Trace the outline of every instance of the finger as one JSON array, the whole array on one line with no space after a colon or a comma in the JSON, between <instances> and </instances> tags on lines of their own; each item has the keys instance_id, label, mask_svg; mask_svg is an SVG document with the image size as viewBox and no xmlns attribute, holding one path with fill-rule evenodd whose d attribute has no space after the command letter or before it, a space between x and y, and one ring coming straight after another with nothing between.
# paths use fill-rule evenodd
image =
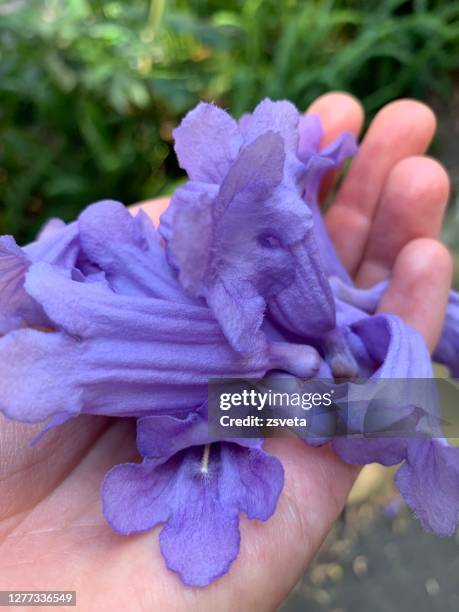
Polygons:
<instances>
[{"instance_id":1,"label":"finger","mask_svg":"<svg viewBox=\"0 0 459 612\"><path fill-rule=\"evenodd\" d=\"M388 277L398 254L405 244L416 238L439 238L441 227L449 196L449 178L443 167L433 159L419 156L406 158L395 165L390 172L384 186L363 259L356 276L356 283L361 286L370 286Z\"/></svg>"},{"instance_id":2,"label":"finger","mask_svg":"<svg viewBox=\"0 0 459 612\"><path fill-rule=\"evenodd\" d=\"M406 157L423 154L429 145L435 131L436 122L433 112L424 104L411 100L400 100L387 105L377 114L364 139L359 153L353 161L349 171L340 188L335 201L327 215L327 226L339 255L350 273L354 274L362 258L384 182L395 164Z\"/></svg>"},{"instance_id":3,"label":"finger","mask_svg":"<svg viewBox=\"0 0 459 612\"><path fill-rule=\"evenodd\" d=\"M451 255L444 245L434 239L422 238L410 242L402 250L396 260L389 286L384 295L378 308L378 312L390 312L398 315L407 323L418 330L424 337L431 352L435 347L441 332L451 284L453 267Z\"/></svg>"}]
</instances>

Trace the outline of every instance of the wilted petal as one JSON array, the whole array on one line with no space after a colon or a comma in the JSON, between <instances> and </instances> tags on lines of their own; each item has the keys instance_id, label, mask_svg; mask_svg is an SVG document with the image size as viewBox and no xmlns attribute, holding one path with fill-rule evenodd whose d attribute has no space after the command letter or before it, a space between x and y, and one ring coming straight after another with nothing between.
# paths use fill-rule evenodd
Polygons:
<instances>
[{"instance_id":1,"label":"wilted petal","mask_svg":"<svg viewBox=\"0 0 459 612\"><path fill-rule=\"evenodd\" d=\"M236 157L242 144L242 140L237 123L229 114L212 104L200 103L197 107L188 113L177 128L173 132L175 143L175 149L180 165L192 180L218 184L222 181Z\"/></svg>"},{"instance_id":2,"label":"wilted petal","mask_svg":"<svg viewBox=\"0 0 459 612\"><path fill-rule=\"evenodd\" d=\"M80 234L81 247L86 257L103 271L111 288L120 295L154 297L179 302L192 302L180 286L173 271L168 264L157 234L150 220L143 211L139 211L135 219L122 204L115 201L105 200L88 207L80 216L78 222Z\"/></svg>"},{"instance_id":3,"label":"wilted petal","mask_svg":"<svg viewBox=\"0 0 459 612\"><path fill-rule=\"evenodd\" d=\"M360 366L368 378L359 384L346 383L347 389L345 412L340 416L350 434L336 437L333 444L340 457L350 463L364 464L374 460L387 465L399 462L404 457L406 442L403 433L416 435L418 423L424 423L434 432L439 416L438 396L429 353L422 335L394 315L383 314L366 318L350 327L355 338L350 344ZM393 434L401 429L400 437ZM360 437L353 434L371 437ZM357 351L360 342L361 349Z\"/></svg>"},{"instance_id":4,"label":"wilted petal","mask_svg":"<svg viewBox=\"0 0 459 612\"><path fill-rule=\"evenodd\" d=\"M398 316L390 314L380 314L365 318L352 326L352 330L364 344L369 355L377 366L374 376L384 379L396 378L400 379L415 378L431 378L433 373L430 356L424 339L418 331L401 320Z\"/></svg>"},{"instance_id":5,"label":"wilted petal","mask_svg":"<svg viewBox=\"0 0 459 612\"><path fill-rule=\"evenodd\" d=\"M256 333L262 323L267 296L277 293L291 282L293 272L292 257L287 245L302 237L310 225L310 216L296 192L283 187L278 189L282 178L285 157L282 139L271 131L258 138L244 149L222 183L218 195L209 207L208 199L200 197L193 201L180 198L181 207L177 206L173 218L173 230L168 247L179 270L179 277L184 287L194 295L205 297L233 347L242 351L253 350Z\"/></svg>"},{"instance_id":6,"label":"wilted petal","mask_svg":"<svg viewBox=\"0 0 459 612\"><path fill-rule=\"evenodd\" d=\"M448 445L444 439L414 439L409 441L406 461L399 470L395 478L395 482L405 500L420 520L424 528L445 536L452 535L455 531L458 520L459 504L459 449Z\"/></svg>"},{"instance_id":7,"label":"wilted petal","mask_svg":"<svg viewBox=\"0 0 459 612\"><path fill-rule=\"evenodd\" d=\"M211 208L218 193L219 187L218 185L194 181L189 181L183 186L178 188L174 193L166 210L161 216L158 231L161 237L168 243L171 239L174 231L180 231L183 239L189 241L195 241L195 230L202 232L204 228L199 225L200 217L207 208ZM170 263L177 268L177 263L169 258ZM177 223L181 223L182 227L178 230ZM183 212L184 217L182 221L182 211L189 211L191 212ZM171 255L170 249L167 254ZM189 227L186 222L190 223Z\"/></svg>"}]
</instances>

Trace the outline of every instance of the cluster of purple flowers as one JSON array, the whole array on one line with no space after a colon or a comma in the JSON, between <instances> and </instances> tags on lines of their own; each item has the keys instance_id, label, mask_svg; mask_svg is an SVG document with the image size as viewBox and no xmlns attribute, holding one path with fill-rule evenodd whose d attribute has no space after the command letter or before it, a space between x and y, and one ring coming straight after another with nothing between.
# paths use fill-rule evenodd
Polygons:
<instances>
[{"instance_id":1,"label":"cluster of purple flowers","mask_svg":"<svg viewBox=\"0 0 459 612\"><path fill-rule=\"evenodd\" d=\"M47 430L83 413L137 418L137 445L144 462L117 466L108 473L102 487L103 511L112 528L122 534L146 531L161 523L160 546L167 564L188 585L204 586L227 571L239 551L239 514L265 521L272 515L283 486L283 469L278 459L263 451L263 439L229 440L210 438L207 423L207 391L210 378L261 378L273 370L304 378L315 376L345 385L351 396L357 379L432 378L431 358L421 335L393 314L374 314L386 285L363 291L354 286L332 247L317 203L323 174L358 152L353 135L345 133L330 146L321 149L322 128L316 116L302 116L291 103L266 100L238 122L213 104L199 104L174 132L176 153L189 181L176 191L157 231L142 210L134 217L119 202L103 201L88 207L73 224L50 221L35 242L21 249L10 236L0 237L0 409L6 417L28 423L46 422ZM378 429L405 423L420 436L364 436L365 407L360 403L344 417L355 436L323 436L304 440L312 444L331 442L339 456L348 463L402 464L395 478L398 488L425 528L447 535L455 530L459 508L459 453L440 436L421 435L439 416L436 395L423 394L415 400L401 397L386 402ZM459 374L459 296L452 292L444 329L433 358L448 365L453 375Z\"/></svg>"}]
</instances>

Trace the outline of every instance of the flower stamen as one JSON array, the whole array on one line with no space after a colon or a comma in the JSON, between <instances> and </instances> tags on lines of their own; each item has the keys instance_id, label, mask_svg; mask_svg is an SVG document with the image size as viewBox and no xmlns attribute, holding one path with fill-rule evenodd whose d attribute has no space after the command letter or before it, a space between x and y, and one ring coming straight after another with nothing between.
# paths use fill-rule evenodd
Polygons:
<instances>
[{"instance_id":1,"label":"flower stamen","mask_svg":"<svg viewBox=\"0 0 459 612\"><path fill-rule=\"evenodd\" d=\"M206 444L204 448L204 449L201 462L201 473L203 474L207 474L208 472L209 461L210 449L211 444Z\"/></svg>"}]
</instances>

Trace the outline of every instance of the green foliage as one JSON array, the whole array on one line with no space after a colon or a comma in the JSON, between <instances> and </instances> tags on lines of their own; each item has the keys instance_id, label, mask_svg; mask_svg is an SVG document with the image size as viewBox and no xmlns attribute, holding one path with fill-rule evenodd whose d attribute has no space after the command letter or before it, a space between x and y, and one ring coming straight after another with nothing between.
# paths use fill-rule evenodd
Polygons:
<instances>
[{"instance_id":1,"label":"green foliage","mask_svg":"<svg viewBox=\"0 0 459 612\"><path fill-rule=\"evenodd\" d=\"M369 115L386 102L403 94L422 98L433 91L446 96L459 61L459 4L450 1L412 0L360 1L340 0L129 0L2 0L0 14L0 233L13 233L23 240L30 238L45 218L55 215L71 220L86 203L108 196L128 203L170 191L181 177L171 147L171 131L182 115L200 99L214 99L239 115L253 107L262 97L289 98L302 109L316 96L330 89L345 89L361 97Z\"/></svg>"}]
</instances>

